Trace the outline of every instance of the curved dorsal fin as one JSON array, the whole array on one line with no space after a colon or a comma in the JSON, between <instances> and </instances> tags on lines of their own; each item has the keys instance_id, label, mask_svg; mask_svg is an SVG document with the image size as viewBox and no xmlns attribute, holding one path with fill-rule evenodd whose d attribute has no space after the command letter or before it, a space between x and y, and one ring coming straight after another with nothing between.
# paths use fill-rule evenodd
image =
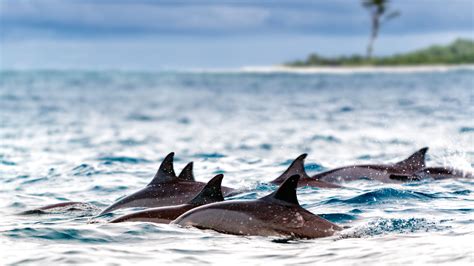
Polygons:
<instances>
[{"instance_id":1,"label":"curved dorsal fin","mask_svg":"<svg viewBox=\"0 0 474 266\"><path fill-rule=\"evenodd\" d=\"M189 200L189 204L200 205L208 204L209 203L223 201L224 199L221 189L221 185L223 177L224 177L223 174L218 174L210 180L196 196L190 201Z\"/></svg>"},{"instance_id":2,"label":"curved dorsal fin","mask_svg":"<svg viewBox=\"0 0 474 266\"><path fill-rule=\"evenodd\" d=\"M395 166L399 168L404 172L406 172L413 173L422 169L425 167L425 156L428 149L428 147L424 147L416 152L406 159L395 164Z\"/></svg>"},{"instance_id":3,"label":"curved dorsal fin","mask_svg":"<svg viewBox=\"0 0 474 266\"><path fill-rule=\"evenodd\" d=\"M296 190L298 182L300 175L296 174L289 177L281 184L277 190L269 195L262 198L262 199L271 200L276 199L290 204L299 205L299 203L297 197Z\"/></svg>"},{"instance_id":4,"label":"curved dorsal fin","mask_svg":"<svg viewBox=\"0 0 474 266\"><path fill-rule=\"evenodd\" d=\"M193 162L190 162L185 166L181 172L178 177L178 179L186 181L191 181L191 182L195 181L193 173Z\"/></svg>"},{"instance_id":5,"label":"curved dorsal fin","mask_svg":"<svg viewBox=\"0 0 474 266\"><path fill-rule=\"evenodd\" d=\"M294 175L298 175L302 177L303 178L309 178L309 177L306 172L304 166L304 161L307 156L306 152L297 157L291 164L284 173L274 180L271 182L279 184L283 182L289 177Z\"/></svg>"},{"instance_id":6,"label":"curved dorsal fin","mask_svg":"<svg viewBox=\"0 0 474 266\"><path fill-rule=\"evenodd\" d=\"M148 185L150 185L169 182L174 181L177 179L175 172L174 173L173 162L174 152L171 152L165 157L160 166L157 172L152 180Z\"/></svg>"}]
</instances>

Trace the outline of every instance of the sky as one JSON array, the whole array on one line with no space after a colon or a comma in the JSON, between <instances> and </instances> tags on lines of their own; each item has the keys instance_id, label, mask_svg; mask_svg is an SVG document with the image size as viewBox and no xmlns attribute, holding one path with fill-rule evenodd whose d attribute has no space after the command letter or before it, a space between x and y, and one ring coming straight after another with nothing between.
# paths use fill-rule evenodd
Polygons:
<instances>
[{"instance_id":1,"label":"sky","mask_svg":"<svg viewBox=\"0 0 474 266\"><path fill-rule=\"evenodd\" d=\"M295 0L245 1L210 1L190 0L186 1L136 0L0 0L0 69L142 69L146 70L181 69L237 68L247 66L267 66L304 58L312 52L327 56L364 54L370 30L370 17L368 11L362 7L360 0L323 0L303 1ZM460 37L474 39L474 0L391 0L390 9L400 11L401 15L383 24L373 52L377 55L388 55L418 49L433 44L446 44Z\"/></svg>"}]
</instances>

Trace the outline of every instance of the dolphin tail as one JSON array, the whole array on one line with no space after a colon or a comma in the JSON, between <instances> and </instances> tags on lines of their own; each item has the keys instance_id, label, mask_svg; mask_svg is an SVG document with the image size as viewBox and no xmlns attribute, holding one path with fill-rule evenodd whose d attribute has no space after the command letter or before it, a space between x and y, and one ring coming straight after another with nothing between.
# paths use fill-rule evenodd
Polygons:
<instances>
[{"instance_id":1,"label":"dolphin tail","mask_svg":"<svg viewBox=\"0 0 474 266\"><path fill-rule=\"evenodd\" d=\"M304 166L304 161L308 154L304 153L299 156L295 159L284 173L270 183L279 184L280 184L286 180L290 177L294 175L298 175L302 177L303 178L309 178L309 177L306 172Z\"/></svg>"},{"instance_id":2,"label":"dolphin tail","mask_svg":"<svg viewBox=\"0 0 474 266\"><path fill-rule=\"evenodd\" d=\"M286 202L287 203L296 205L300 206L297 197L296 190L298 183L299 178L300 180L300 175L296 174L289 177L281 184L277 190L269 195L261 199L271 200L275 200L274 199Z\"/></svg>"},{"instance_id":3,"label":"dolphin tail","mask_svg":"<svg viewBox=\"0 0 474 266\"><path fill-rule=\"evenodd\" d=\"M428 149L428 147L424 147L416 152L406 159L395 164L395 166L399 168L403 171L409 173L413 173L421 170L426 167L425 166L425 156Z\"/></svg>"},{"instance_id":4,"label":"dolphin tail","mask_svg":"<svg viewBox=\"0 0 474 266\"><path fill-rule=\"evenodd\" d=\"M195 180L193 173L193 162L190 162L185 166L181 172L178 177L178 179L186 181L194 182Z\"/></svg>"},{"instance_id":5,"label":"dolphin tail","mask_svg":"<svg viewBox=\"0 0 474 266\"><path fill-rule=\"evenodd\" d=\"M215 202L223 201L224 199L221 189L222 180L224 176L222 175L224 174L218 174L209 181L204 187L189 203L191 204L198 205L202 205L210 203Z\"/></svg>"},{"instance_id":6,"label":"dolphin tail","mask_svg":"<svg viewBox=\"0 0 474 266\"><path fill-rule=\"evenodd\" d=\"M174 171L173 162L174 152L170 152L165 158L162 162L157 172L152 180L148 185L150 185L169 182L177 179L177 177Z\"/></svg>"}]
</instances>

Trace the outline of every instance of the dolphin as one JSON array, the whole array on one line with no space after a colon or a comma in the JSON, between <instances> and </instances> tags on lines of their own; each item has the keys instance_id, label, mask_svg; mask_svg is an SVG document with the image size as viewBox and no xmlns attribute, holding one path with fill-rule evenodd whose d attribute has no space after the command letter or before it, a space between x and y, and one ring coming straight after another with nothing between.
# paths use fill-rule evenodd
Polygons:
<instances>
[{"instance_id":1,"label":"dolphin","mask_svg":"<svg viewBox=\"0 0 474 266\"><path fill-rule=\"evenodd\" d=\"M401 175L406 176L410 176L419 171L425 168L425 156L428 148L424 147L413 154L406 159L396 163L388 164L376 164L358 165L346 166L338 168L317 174L312 177L317 180L334 183L345 181L351 181L365 178L382 181L388 183L394 183L406 181L410 181L407 179L403 180L401 179L391 178L391 176L396 176Z\"/></svg>"},{"instance_id":2,"label":"dolphin","mask_svg":"<svg viewBox=\"0 0 474 266\"><path fill-rule=\"evenodd\" d=\"M191 210L183 214L171 223L186 227L192 226L201 229L210 229L218 232L237 235L245 235L287 237L306 238L315 238L331 236L342 228L312 213L301 207L297 199L296 190L298 183L299 175L294 175L287 178L276 191L260 199L243 201L227 201L208 204Z\"/></svg>"},{"instance_id":3,"label":"dolphin","mask_svg":"<svg viewBox=\"0 0 474 266\"><path fill-rule=\"evenodd\" d=\"M398 174L394 174L390 175L391 179L402 181L419 181L425 179L430 179L439 180L453 178L473 178L473 173L450 167L427 167L410 175Z\"/></svg>"},{"instance_id":4,"label":"dolphin","mask_svg":"<svg viewBox=\"0 0 474 266\"><path fill-rule=\"evenodd\" d=\"M106 213L111 212L118 209L136 207L143 207L150 208L183 204L191 200L206 184L202 182L190 181L195 179L192 174L192 164L188 164L180 175L181 179L175 175L173 164L174 153L172 152L166 156L151 182L144 188L132 194L125 197L114 203L102 211L99 216ZM228 187L222 187L222 191L225 196L229 195L235 190Z\"/></svg>"},{"instance_id":5,"label":"dolphin","mask_svg":"<svg viewBox=\"0 0 474 266\"><path fill-rule=\"evenodd\" d=\"M284 173L274 180L269 183L277 185L281 184L289 177L293 175L300 175L298 183L298 187L308 186L312 187L325 188L340 188L341 186L320 180L313 178L309 177L306 172L304 166L304 161L307 156L306 152L297 157L291 164Z\"/></svg>"},{"instance_id":6,"label":"dolphin","mask_svg":"<svg viewBox=\"0 0 474 266\"><path fill-rule=\"evenodd\" d=\"M222 173L212 178L200 192L191 200L185 204L175 206L152 208L119 217L111 221L111 223L128 222L139 221L144 222L165 223L169 223L182 214L196 207L215 202L223 201L224 199L221 190L221 184L223 177Z\"/></svg>"}]
</instances>

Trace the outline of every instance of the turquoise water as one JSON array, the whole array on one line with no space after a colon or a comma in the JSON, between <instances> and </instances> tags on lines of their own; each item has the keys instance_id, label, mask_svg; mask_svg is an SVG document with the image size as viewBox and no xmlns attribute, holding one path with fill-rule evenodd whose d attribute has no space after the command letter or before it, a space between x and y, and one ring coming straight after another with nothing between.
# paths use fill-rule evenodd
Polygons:
<instances>
[{"instance_id":1,"label":"turquoise water","mask_svg":"<svg viewBox=\"0 0 474 266\"><path fill-rule=\"evenodd\" d=\"M324 239L283 241L274 238L230 236L214 232L145 223L106 224L106 220L131 211L126 209L97 219L92 217L115 200L146 185L154 174L162 158L173 150L176 154L175 168L178 172L188 161L194 161L196 180L206 181L217 173L225 173L224 186L250 188L250 192L233 197L237 199L253 199L270 193L274 187L266 183L278 176L296 156L305 152L309 154L306 161L308 173L313 173L352 163L393 162L402 159L423 146L429 146L428 166L446 165L472 171L474 150L474 70L458 70L415 73L382 73L374 72L331 74L260 73L242 72L160 72L156 73L73 71L0 71L0 226L1 264L44 264L89 263L144 264L156 262L218 264L233 261L254 264L301 264L328 263L334 264L472 263L474 251L472 241L474 234L474 180L427 181L405 184L384 184L367 180L345 183L342 189L301 188L297 193L304 207L346 228L341 234ZM78 210L59 211L44 215L19 216L14 213L60 201L83 201L89 204Z\"/></svg>"}]
</instances>

